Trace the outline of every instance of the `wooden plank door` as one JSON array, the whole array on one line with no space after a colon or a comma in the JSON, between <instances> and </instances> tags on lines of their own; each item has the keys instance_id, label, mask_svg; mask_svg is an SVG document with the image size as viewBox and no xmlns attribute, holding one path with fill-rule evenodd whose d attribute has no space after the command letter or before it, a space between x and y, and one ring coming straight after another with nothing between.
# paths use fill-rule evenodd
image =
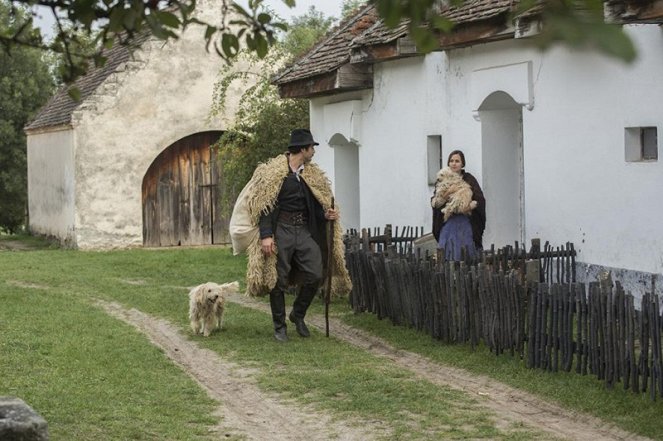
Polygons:
<instances>
[{"instance_id":1,"label":"wooden plank door","mask_svg":"<svg viewBox=\"0 0 663 441\"><path fill-rule=\"evenodd\" d=\"M143 241L145 246L168 246L213 244L227 239L227 221L221 217L216 188L222 185L215 155L209 147L220 138L221 132L204 132L188 136L178 141L167 148L155 159L144 177L142 190L143 210Z\"/></svg>"}]
</instances>

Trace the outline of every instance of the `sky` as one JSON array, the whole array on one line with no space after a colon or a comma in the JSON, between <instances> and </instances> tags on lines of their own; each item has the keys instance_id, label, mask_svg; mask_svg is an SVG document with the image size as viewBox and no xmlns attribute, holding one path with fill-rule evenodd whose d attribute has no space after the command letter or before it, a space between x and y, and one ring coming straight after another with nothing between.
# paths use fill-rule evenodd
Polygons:
<instances>
[{"instance_id":1,"label":"sky","mask_svg":"<svg viewBox=\"0 0 663 441\"><path fill-rule=\"evenodd\" d=\"M336 18L340 18L342 8L343 0L296 0L296 6L293 8L288 8L282 0L265 0L263 4L269 7L280 16L288 21L294 16L298 16L306 13L311 5L315 6L317 10L322 12L326 17L333 16ZM54 20L49 9L44 9L39 11L39 16L35 19L35 23L40 27L43 35L51 37ZM237 0L243 7L248 4L248 0Z\"/></svg>"}]
</instances>

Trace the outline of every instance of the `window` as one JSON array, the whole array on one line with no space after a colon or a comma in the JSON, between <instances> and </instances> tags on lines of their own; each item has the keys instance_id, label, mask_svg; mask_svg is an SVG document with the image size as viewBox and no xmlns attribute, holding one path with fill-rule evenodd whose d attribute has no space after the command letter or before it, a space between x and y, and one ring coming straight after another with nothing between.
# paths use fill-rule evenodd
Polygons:
<instances>
[{"instance_id":1,"label":"window","mask_svg":"<svg viewBox=\"0 0 663 441\"><path fill-rule=\"evenodd\" d=\"M441 135L431 135L427 137L427 150L428 172L428 185L434 185L436 181L437 173L443 166L442 145Z\"/></svg>"},{"instance_id":2,"label":"window","mask_svg":"<svg viewBox=\"0 0 663 441\"><path fill-rule=\"evenodd\" d=\"M625 129L625 158L627 162L652 162L657 161L658 157L657 127L629 127Z\"/></svg>"}]
</instances>

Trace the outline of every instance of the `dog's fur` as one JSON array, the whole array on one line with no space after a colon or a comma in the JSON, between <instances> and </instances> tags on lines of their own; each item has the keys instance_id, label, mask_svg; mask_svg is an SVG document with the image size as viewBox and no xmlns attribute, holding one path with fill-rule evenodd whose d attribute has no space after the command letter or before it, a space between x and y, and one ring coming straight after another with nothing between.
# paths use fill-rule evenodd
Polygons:
<instances>
[{"instance_id":1,"label":"dog's fur","mask_svg":"<svg viewBox=\"0 0 663 441\"><path fill-rule=\"evenodd\" d=\"M207 337L213 330L222 328L223 323L223 316L225 308L225 298L227 294L233 293L237 293L239 288L239 283L235 281L230 283L226 283L221 285L210 282L199 285L191 289L189 293L189 318L192 331L196 334L201 334Z\"/></svg>"},{"instance_id":2,"label":"dog's fur","mask_svg":"<svg viewBox=\"0 0 663 441\"><path fill-rule=\"evenodd\" d=\"M431 201L433 208L442 208L441 210L444 215L444 221L446 222L452 214L458 213L461 214L468 214L471 210L470 205L472 201L473 192L470 185L462 179L461 175L452 171L449 167L445 167L438 172L435 193Z\"/></svg>"}]
</instances>

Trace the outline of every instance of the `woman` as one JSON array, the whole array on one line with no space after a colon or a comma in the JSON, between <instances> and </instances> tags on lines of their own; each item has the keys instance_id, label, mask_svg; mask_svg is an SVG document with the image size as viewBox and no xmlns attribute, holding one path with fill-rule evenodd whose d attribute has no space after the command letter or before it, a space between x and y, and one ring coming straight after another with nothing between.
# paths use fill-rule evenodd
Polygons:
<instances>
[{"instance_id":1,"label":"woman","mask_svg":"<svg viewBox=\"0 0 663 441\"><path fill-rule=\"evenodd\" d=\"M444 249L446 258L452 260L460 260L462 255L462 249L465 248L467 255L473 257L482 250L482 239L486 220L484 195L475 177L464 170L465 164L465 158L463 152L459 150L455 150L450 153L446 167L439 171L434 194L431 200L433 211L433 233L440 249Z\"/></svg>"}]
</instances>

